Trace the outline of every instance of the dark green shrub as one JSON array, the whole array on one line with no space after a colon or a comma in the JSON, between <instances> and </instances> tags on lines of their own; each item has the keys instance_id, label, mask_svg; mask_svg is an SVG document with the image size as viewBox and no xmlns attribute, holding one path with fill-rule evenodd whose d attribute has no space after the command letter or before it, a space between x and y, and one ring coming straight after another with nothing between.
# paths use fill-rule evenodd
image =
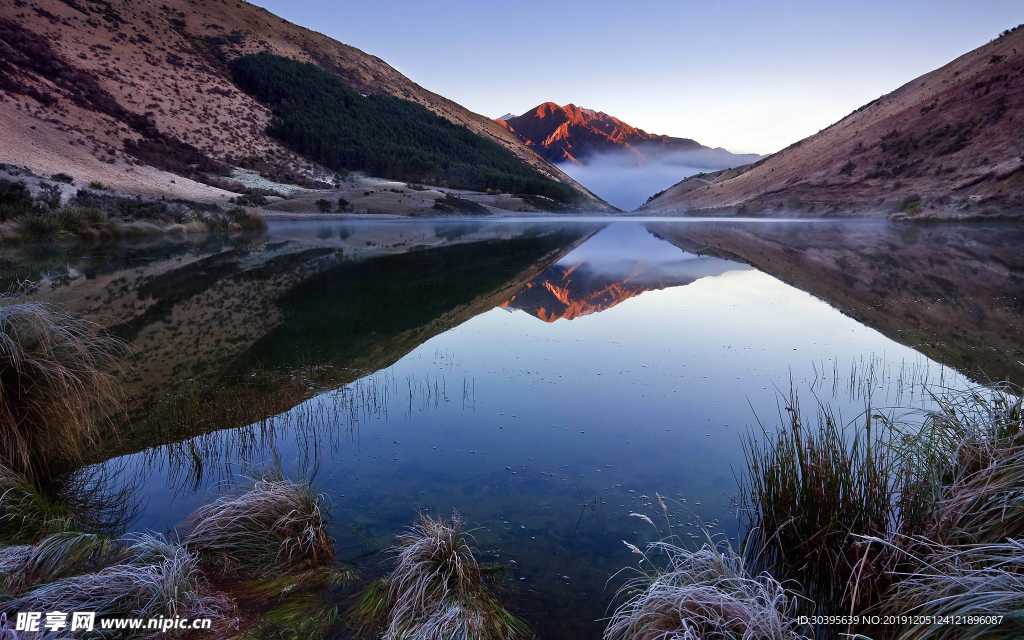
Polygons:
<instances>
[{"instance_id":1,"label":"dark green shrub","mask_svg":"<svg viewBox=\"0 0 1024 640\"><path fill-rule=\"evenodd\" d=\"M55 216L32 213L33 214L23 215L18 220L17 229L25 241L40 242L54 240L62 230L60 224Z\"/></svg>"},{"instance_id":2,"label":"dark green shrub","mask_svg":"<svg viewBox=\"0 0 1024 640\"><path fill-rule=\"evenodd\" d=\"M645 202L645 204L647 204L664 194L666 190L662 190L650 196L649 197Z\"/></svg>"},{"instance_id":3,"label":"dark green shrub","mask_svg":"<svg viewBox=\"0 0 1024 640\"><path fill-rule=\"evenodd\" d=\"M338 207L338 211L341 212L347 211L350 207L350 203L344 197L340 197L337 202Z\"/></svg>"},{"instance_id":4,"label":"dark green shrub","mask_svg":"<svg viewBox=\"0 0 1024 640\"><path fill-rule=\"evenodd\" d=\"M448 192L443 198L437 198L433 207L434 209L445 212L450 213L458 212L476 215L486 215L490 213L488 209L481 205L473 201L455 196Z\"/></svg>"},{"instance_id":5,"label":"dark green shrub","mask_svg":"<svg viewBox=\"0 0 1024 640\"><path fill-rule=\"evenodd\" d=\"M40 193L37 199L45 204L51 211L57 210L60 206L62 201L62 195L59 187L45 183L39 183Z\"/></svg>"},{"instance_id":6,"label":"dark green shrub","mask_svg":"<svg viewBox=\"0 0 1024 640\"><path fill-rule=\"evenodd\" d=\"M248 212L244 207L234 207L226 212L226 221L225 228L220 230L226 230L226 227L232 223L238 224L244 230L261 230L266 228L266 224L261 215Z\"/></svg>"},{"instance_id":7,"label":"dark green shrub","mask_svg":"<svg viewBox=\"0 0 1024 640\"><path fill-rule=\"evenodd\" d=\"M101 190L105 189L104 185L99 181L90 181L88 185L89 188L92 189Z\"/></svg>"},{"instance_id":8,"label":"dark green shrub","mask_svg":"<svg viewBox=\"0 0 1024 640\"><path fill-rule=\"evenodd\" d=\"M801 198L796 194L792 194L788 196L785 202L787 209L794 210L799 210L803 204Z\"/></svg>"},{"instance_id":9,"label":"dark green shrub","mask_svg":"<svg viewBox=\"0 0 1024 640\"><path fill-rule=\"evenodd\" d=\"M109 216L96 206L81 206L76 209L89 226L106 226L109 222Z\"/></svg>"},{"instance_id":10,"label":"dark green shrub","mask_svg":"<svg viewBox=\"0 0 1024 640\"><path fill-rule=\"evenodd\" d=\"M519 194L515 195L523 200L523 201L539 210L551 212L571 212L570 208L564 204L542 196L527 194Z\"/></svg>"},{"instance_id":11,"label":"dark green shrub","mask_svg":"<svg viewBox=\"0 0 1024 640\"><path fill-rule=\"evenodd\" d=\"M331 211L332 205L330 201L326 199L320 198L315 203L318 209L322 213L327 213Z\"/></svg>"},{"instance_id":12,"label":"dark green shrub","mask_svg":"<svg viewBox=\"0 0 1024 640\"><path fill-rule=\"evenodd\" d=\"M17 218L34 212L34 203L30 193L25 183L21 181L16 182L0 177L0 221Z\"/></svg>"},{"instance_id":13,"label":"dark green shrub","mask_svg":"<svg viewBox=\"0 0 1024 640\"><path fill-rule=\"evenodd\" d=\"M921 200L921 196L918 194L911 194L903 199L900 203L901 210L908 214L913 215L920 213L922 209Z\"/></svg>"},{"instance_id":14,"label":"dark green shrub","mask_svg":"<svg viewBox=\"0 0 1024 640\"><path fill-rule=\"evenodd\" d=\"M209 231L214 232L226 233L231 222L226 216L217 214L212 214L203 216L200 219L206 226Z\"/></svg>"},{"instance_id":15,"label":"dark green shrub","mask_svg":"<svg viewBox=\"0 0 1024 640\"><path fill-rule=\"evenodd\" d=\"M88 225L85 218L77 207L64 207L57 211L54 215L60 228L64 231L77 234L86 228Z\"/></svg>"},{"instance_id":16,"label":"dark green shrub","mask_svg":"<svg viewBox=\"0 0 1024 640\"><path fill-rule=\"evenodd\" d=\"M263 195L259 194L242 194L233 199L238 205L254 207L266 205L268 202L267 198Z\"/></svg>"},{"instance_id":17,"label":"dark green shrub","mask_svg":"<svg viewBox=\"0 0 1024 640\"><path fill-rule=\"evenodd\" d=\"M54 181L63 183L68 184L73 184L74 180L73 177L68 174L62 172L60 173L54 173L51 177Z\"/></svg>"}]
</instances>

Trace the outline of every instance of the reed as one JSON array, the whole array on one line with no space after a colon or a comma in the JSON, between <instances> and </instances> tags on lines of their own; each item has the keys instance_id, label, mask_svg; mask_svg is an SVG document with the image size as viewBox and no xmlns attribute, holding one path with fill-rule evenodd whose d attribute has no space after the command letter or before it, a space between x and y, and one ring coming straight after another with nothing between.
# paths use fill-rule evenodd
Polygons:
<instances>
[{"instance_id":1,"label":"reed","mask_svg":"<svg viewBox=\"0 0 1024 640\"><path fill-rule=\"evenodd\" d=\"M985 615L1018 611L998 631L1008 638L1024 630L1018 618L1024 596L1024 557L1020 542L1024 536L1024 411L1020 389L1007 384L965 389L931 388L932 409L917 412L917 419L898 423L869 407L856 421L841 426L827 406L819 403L818 425L808 428L793 393L786 404L787 421L772 434L762 431L764 438L747 437L745 449L748 471L739 491L747 514L749 560L781 579L797 581L808 600L807 612L880 612L886 615ZM914 625L894 634L889 630L874 630L884 638L951 638L955 628Z\"/></svg>"},{"instance_id":2,"label":"reed","mask_svg":"<svg viewBox=\"0 0 1024 640\"><path fill-rule=\"evenodd\" d=\"M862 537L890 538L901 525L899 481L905 452L891 423L869 407L859 420L843 425L828 405L819 402L817 424L807 425L794 390L785 401L786 422L771 435L762 427L760 437L750 434L744 442L747 476L740 486L740 499L748 519L748 545L755 563L783 580L794 579L803 585L804 593L824 610L841 611L856 592L856 605L865 607L877 601L888 585L883 567L886 560L881 547L869 548ZM856 575L863 579L856 591L850 588Z\"/></svg>"},{"instance_id":3,"label":"reed","mask_svg":"<svg viewBox=\"0 0 1024 640\"><path fill-rule=\"evenodd\" d=\"M81 459L84 448L97 445L99 437L98 424L121 406L122 395L113 372L123 367L128 351L127 344L103 332L95 325L72 316L53 306L39 303L0 304L0 459L15 470L32 473L45 471L55 462L73 462Z\"/></svg>"},{"instance_id":4,"label":"reed","mask_svg":"<svg viewBox=\"0 0 1024 640\"><path fill-rule=\"evenodd\" d=\"M394 568L386 578L371 583L349 614L362 634L378 636L384 640L436 639L461 638L479 640L511 640L534 637L527 624L503 608L484 580L490 570L479 564L460 515L455 512L450 521L421 514L419 523L400 536Z\"/></svg>"},{"instance_id":5,"label":"reed","mask_svg":"<svg viewBox=\"0 0 1024 640\"><path fill-rule=\"evenodd\" d=\"M767 640L807 640L806 629L797 624L794 603L799 598L766 572L754 577L749 574L742 557L726 542L715 544L710 538L698 551L690 551L665 541L649 544L646 553L627 543L634 552L642 555L647 565L651 565L650 557L656 554L664 555L667 561L657 569L646 569L619 589L616 598L624 600L611 615L603 635L604 640L703 640L709 638L732 640L762 639Z\"/></svg>"},{"instance_id":6,"label":"reed","mask_svg":"<svg viewBox=\"0 0 1024 640\"><path fill-rule=\"evenodd\" d=\"M43 483L39 478L20 473L0 464L0 544L32 544L55 533L76 532L97 534L110 538L122 535L138 515L139 504L136 498L139 478L128 473L126 467L115 462L90 466L49 478Z\"/></svg>"}]
</instances>

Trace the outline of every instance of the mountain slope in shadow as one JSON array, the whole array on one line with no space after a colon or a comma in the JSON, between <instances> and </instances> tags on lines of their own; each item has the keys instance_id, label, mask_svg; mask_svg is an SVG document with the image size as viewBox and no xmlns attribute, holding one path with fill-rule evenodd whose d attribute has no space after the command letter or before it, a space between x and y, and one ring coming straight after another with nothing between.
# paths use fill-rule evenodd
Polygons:
<instances>
[{"instance_id":1,"label":"mountain slope in shadow","mask_svg":"<svg viewBox=\"0 0 1024 640\"><path fill-rule=\"evenodd\" d=\"M777 223L649 223L651 232L685 250L745 262L789 284L818 297L854 319L982 383L1006 380L1019 384L1024 383L1024 231L1012 224L920 226L897 226L882 222L861 221L808 225Z\"/></svg>"}]
</instances>

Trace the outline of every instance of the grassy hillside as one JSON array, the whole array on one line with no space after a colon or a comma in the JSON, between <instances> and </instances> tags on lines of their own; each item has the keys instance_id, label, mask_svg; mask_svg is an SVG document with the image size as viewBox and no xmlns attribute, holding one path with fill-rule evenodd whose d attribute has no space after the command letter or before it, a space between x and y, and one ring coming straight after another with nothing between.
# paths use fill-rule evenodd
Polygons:
<instances>
[{"instance_id":1,"label":"grassy hillside","mask_svg":"<svg viewBox=\"0 0 1024 640\"><path fill-rule=\"evenodd\" d=\"M347 88L363 95L388 96L416 103L440 117L494 143L538 173L579 193L588 210L607 210L609 206L531 150L503 127L415 84L380 59L282 19L247 2L222 3L205 0L140 0L130 3L83 3L64 0L0 0L0 122L0 163L27 168L40 177L66 173L80 185L98 181L116 192L226 204L230 198L251 189L273 191L272 186L227 174L236 166L262 174L263 179L310 188L326 188L334 182L334 171L293 150L267 134L267 126L274 118L271 107L249 96L230 81L229 61L263 51L313 64L337 78Z\"/></svg>"},{"instance_id":2,"label":"grassy hillside","mask_svg":"<svg viewBox=\"0 0 1024 640\"><path fill-rule=\"evenodd\" d=\"M646 212L700 211L704 214L781 215L810 216L833 215L894 215L910 218L965 218L1020 215L1024 208L1024 148L1019 127L1024 115L1024 29L1016 28L938 69L913 80L851 113L835 124L756 163L719 172L692 176L670 188L642 208Z\"/></svg>"},{"instance_id":3,"label":"grassy hillside","mask_svg":"<svg viewBox=\"0 0 1024 640\"><path fill-rule=\"evenodd\" d=\"M442 184L450 187L481 190L488 188L542 195L564 202L572 202L577 194L570 188L541 175L495 143L441 117L416 103L387 95L361 95L345 86L336 76L312 64L262 52L237 58L230 63L233 81L247 93L272 106L274 117L267 129L268 133L295 151L335 170L363 170L373 175L395 179Z\"/></svg>"}]
</instances>

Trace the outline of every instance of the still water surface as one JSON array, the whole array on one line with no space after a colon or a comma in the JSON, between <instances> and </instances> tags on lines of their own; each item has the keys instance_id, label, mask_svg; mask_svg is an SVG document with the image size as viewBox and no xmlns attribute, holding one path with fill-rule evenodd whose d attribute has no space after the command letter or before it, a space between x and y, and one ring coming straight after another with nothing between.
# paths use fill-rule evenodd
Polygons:
<instances>
[{"instance_id":1,"label":"still water surface","mask_svg":"<svg viewBox=\"0 0 1024 640\"><path fill-rule=\"evenodd\" d=\"M4 255L7 276L46 279L33 296L64 304L116 330L136 345L138 363L129 383L136 399L132 429L112 440L102 463L131 475L140 511L132 530L172 531L227 478L248 466L279 461L289 475L314 474L317 485L331 500L340 555L357 559L367 577L378 571L372 542L385 547L421 512L464 515L486 557L512 565L507 600L545 637L599 637L621 568L636 562L623 540L640 546L672 532L699 545L702 524L733 539L742 538L734 498L743 467L742 438L779 422L779 399L794 383L808 408L818 399L832 403L848 421L864 410L865 384L877 406L927 406L914 382L961 386L992 378L1022 381L1024 234L1016 227L899 228L878 222L729 223L612 221L575 223L527 221L458 221L274 223L265 234L81 248L54 255ZM669 497L667 519L655 495ZM851 369L862 393L850 394ZM631 513L647 514L653 527Z\"/></svg>"}]
</instances>

